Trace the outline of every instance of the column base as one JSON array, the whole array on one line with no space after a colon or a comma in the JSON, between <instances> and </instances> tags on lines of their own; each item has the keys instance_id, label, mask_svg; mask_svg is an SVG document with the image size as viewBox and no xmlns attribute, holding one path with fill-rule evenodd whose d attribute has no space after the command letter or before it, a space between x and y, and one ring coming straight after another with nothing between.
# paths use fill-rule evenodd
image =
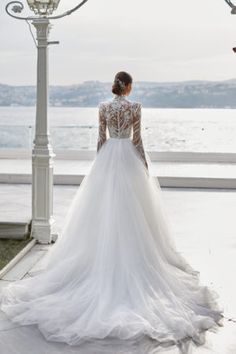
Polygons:
<instances>
[{"instance_id":1,"label":"column base","mask_svg":"<svg viewBox=\"0 0 236 354\"><path fill-rule=\"evenodd\" d=\"M39 244L49 244L53 242L55 242L56 238L57 238L53 231L54 228L53 227L55 221L56 220L52 219L48 222L47 222L35 220L32 221L31 232L31 237L35 238Z\"/></svg>"}]
</instances>

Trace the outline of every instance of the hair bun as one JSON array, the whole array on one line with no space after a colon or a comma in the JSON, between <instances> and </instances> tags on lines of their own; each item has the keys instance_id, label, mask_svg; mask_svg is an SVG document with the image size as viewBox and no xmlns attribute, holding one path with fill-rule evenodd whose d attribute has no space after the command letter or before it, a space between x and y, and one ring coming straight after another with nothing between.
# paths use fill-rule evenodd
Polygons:
<instances>
[{"instance_id":1,"label":"hair bun","mask_svg":"<svg viewBox=\"0 0 236 354\"><path fill-rule=\"evenodd\" d=\"M131 75L127 73L122 71L123 72L118 72L115 76L114 82L112 86L112 93L119 95L121 95L125 90L126 86L128 86L128 84L132 83L132 79Z\"/></svg>"}]
</instances>

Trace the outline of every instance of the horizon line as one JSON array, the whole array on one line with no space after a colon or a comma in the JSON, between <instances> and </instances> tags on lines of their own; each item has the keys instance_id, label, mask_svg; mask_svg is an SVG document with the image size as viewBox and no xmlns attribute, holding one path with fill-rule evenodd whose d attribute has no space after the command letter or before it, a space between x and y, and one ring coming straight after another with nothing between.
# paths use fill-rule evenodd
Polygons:
<instances>
[{"instance_id":1,"label":"horizon line","mask_svg":"<svg viewBox=\"0 0 236 354\"><path fill-rule=\"evenodd\" d=\"M135 81L132 83L137 84L142 83L161 84L169 84L188 83L204 83L210 83L225 82L236 81L236 78L231 78L229 79L213 80L205 79L207 80L201 79L178 80L174 81L161 81L141 80ZM49 86L75 86L82 85L88 83L93 83L110 84L113 82L111 81L102 81L94 79L95 80L85 80L82 82L75 83L69 84L49 84ZM16 86L20 87L25 86L37 86L37 84L12 84L4 83L0 82L0 85L5 86Z\"/></svg>"}]
</instances>

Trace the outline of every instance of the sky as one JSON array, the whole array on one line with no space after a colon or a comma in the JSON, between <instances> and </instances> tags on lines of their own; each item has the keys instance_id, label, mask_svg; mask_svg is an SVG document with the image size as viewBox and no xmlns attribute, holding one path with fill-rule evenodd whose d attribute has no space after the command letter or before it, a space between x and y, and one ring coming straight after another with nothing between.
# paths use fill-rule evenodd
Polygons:
<instances>
[{"instance_id":1,"label":"sky","mask_svg":"<svg viewBox=\"0 0 236 354\"><path fill-rule=\"evenodd\" d=\"M104 82L112 82L116 72L122 70L128 71L133 77L134 81L148 81L169 82L191 80L222 80L236 78L236 54L231 50L236 44L236 15L231 15L230 9L223 0L94 0L89 0L86 4L73 14L62 19L52 21L49 40L60 40L60 45L51 45L49 49L49 85L67 85L78 84L88 80L98 80ZM0 83L14 85L36 85L36 73L37 51L27 25L25 21L16 20L7 15L4 8L8 1L1 0L0 7ZM80 1L70 0L61 0L55 15L76 6ZM28 8L27 2L23 0L25 7L24 15L33 14ZM34 35L36 31L32 25Z\"/></svg>"}]
</instances>

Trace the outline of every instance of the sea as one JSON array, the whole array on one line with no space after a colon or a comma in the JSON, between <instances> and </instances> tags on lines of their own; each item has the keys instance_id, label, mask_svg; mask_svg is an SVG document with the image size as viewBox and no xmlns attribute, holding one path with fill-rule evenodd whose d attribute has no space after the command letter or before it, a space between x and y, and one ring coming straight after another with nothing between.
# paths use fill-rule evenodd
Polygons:
<instances>
[{"instance_id":1,"label":"sea","mask_svg":"<svg viewBox=\"0 0 236 354\"><path fill-rule=\"evenodd\" d=\"M203 152L236 152L236 110L232 109L168 109L142 108L142 117L141 128L144 147L147 151L180 151ZM48 115L49 127L53 148L57 150L96 150L98 132L98 108L76 107L49 107ZM0 149L32 149L35 130L35 121L36 111L35 107L8 106L6 107L2 106L0 109Z\"/></svg>"}]
</instances>

